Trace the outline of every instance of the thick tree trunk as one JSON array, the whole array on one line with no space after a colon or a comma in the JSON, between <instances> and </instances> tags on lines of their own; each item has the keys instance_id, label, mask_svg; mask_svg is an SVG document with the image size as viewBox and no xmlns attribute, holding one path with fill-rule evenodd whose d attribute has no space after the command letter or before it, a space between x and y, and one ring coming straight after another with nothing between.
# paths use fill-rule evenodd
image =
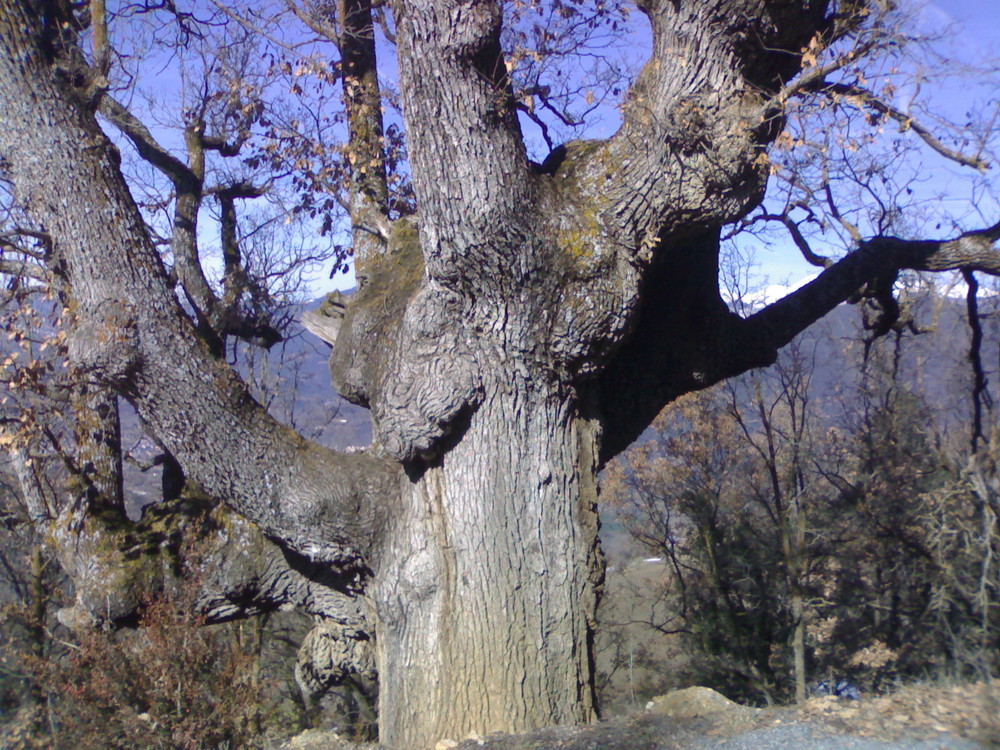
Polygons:
<instances>
[{"instance_id":1,"label":"thick tree trunk","mask_svg":"<svg viewBox=\"0 0 1000 750\"><path fill-rule=\"evenodd\" d=\"M372 594L377 612L381 741L392 746L427 747L443 737L495 731L520 731L545 725L588 721L595 717L590 643L603 567L597 537L594 425L580 416L573 396L516 379L513 383L494 382L458 444L426 468L411 468L404 491L410 499L405 514L396 519L384 568L378 571Z\"/></svg>"}]
</instances>

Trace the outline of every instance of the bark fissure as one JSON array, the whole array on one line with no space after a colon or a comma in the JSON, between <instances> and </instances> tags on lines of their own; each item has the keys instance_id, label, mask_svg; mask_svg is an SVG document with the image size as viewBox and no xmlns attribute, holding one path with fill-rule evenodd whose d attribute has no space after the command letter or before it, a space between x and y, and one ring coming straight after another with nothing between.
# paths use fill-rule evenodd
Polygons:
<instances>
[{"instance_id":1,"label":"bark fissure","mask_svg":"<svg viewBox=\"0 0 1000 750\"><path fill-rule=\"evenodd\" d=\"M456 445L412 476L410 519L404 522L406 535L391 534L395 551L385 556L398 571L377 570L372 593L379 615L379 651L397 674L382 678L385 694L380 713L387 724L386 742L415 745L469 732L516 731L543 723L584 721L593 716L586 628L592 625L596 601L589 578L596 544L596 511L592 503L580 503L580 447L575 399L516 378L514 383L493 384ZM407 720L428 711L436 718L431 726L420 726Z\"/></svg>"}]
</instances>

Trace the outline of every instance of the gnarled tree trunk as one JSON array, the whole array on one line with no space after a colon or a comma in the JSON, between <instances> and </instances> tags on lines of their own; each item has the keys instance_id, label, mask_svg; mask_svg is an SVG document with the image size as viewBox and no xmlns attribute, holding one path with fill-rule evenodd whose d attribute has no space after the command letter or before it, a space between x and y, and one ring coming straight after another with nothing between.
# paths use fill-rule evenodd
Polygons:
<instances>
[{"instance_id":1,"label":"gnarled tree trunk","mask_svg":"<svg viewBox=\"0 0 1000 750\"><path fill-rule=\"evenodd\" d=\"M341 319L321 328L334 346L332 370L341 395L371 408L377 444L366 454L340 455L310 443L270 418L199 338L183 310L120 170L120 155L94 119L105 83L100 65L87 65L64 16L73 9L59 0L0 0L0 168L15 183L17 200L50 235L77 307L69 348L74 369L129 400L190 481L255 524L232 537L248 548L274 543L242 576L244 600L225 591L210 600L222 613L292 601L336 623L366 661L362 596L372 603L381 685L381 737L387 743L427 747L442 736L588 720L595 715L590 640L602 573L595 506L597 466L633 441L670 399L774 359L776 349L868 282L906 268L941 270L958 266L1000 274L999 226L944 242L910 242L879 236L827 269L815 281L745 320L728 312L718 294L718 245L721 227L744 216L761 200L770 172L765 150L781 130L785 85L802 71L802 50L830 44L869 17L869 3L791 0L642 0L653 33L653 57L630 90L621 130L609 140L565 144L541 168L527 159L500 39L502 8L496 0L395 0L400 82L418 216L389 221L369 4L361 0L340 3L347 108L355 194L351 204L363 285L348 303L329 306ZM307 671L310 682L334 681L351 654L322 647L326 631L313 637L328 663Z\"/></svg>"}]
</instances>

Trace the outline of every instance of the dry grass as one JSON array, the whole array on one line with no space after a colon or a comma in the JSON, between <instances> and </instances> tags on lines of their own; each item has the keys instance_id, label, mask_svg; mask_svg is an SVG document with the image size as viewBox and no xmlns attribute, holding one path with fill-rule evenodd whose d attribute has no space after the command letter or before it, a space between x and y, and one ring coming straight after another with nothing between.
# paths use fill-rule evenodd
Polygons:
<instances>
[{"instance_id":1,"label":"dry grass","mask_svg":"<svg viewBox=\"0 0 1000 750\"><path fill-rule=\"evenodd\" d=\"M804 720L821 720L839 729L857 734L885 739L893 739L907 735L932 737L939 733L948 732L1000 749L1000 678L984 682L953 685L916 684L902 687L889 694L857 701L841 701L832 697L812 698L801 707L789 709L797 718Z\"/></svg>"}]
</instances>

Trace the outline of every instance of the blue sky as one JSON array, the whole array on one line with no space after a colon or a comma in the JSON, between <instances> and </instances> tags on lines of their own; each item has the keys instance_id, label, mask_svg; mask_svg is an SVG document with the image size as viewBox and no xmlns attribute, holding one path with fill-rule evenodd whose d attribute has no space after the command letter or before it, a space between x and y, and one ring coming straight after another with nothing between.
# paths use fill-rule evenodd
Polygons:
<instances>
[{"instance_id":1,"label":"blue sky","mask_svg":"<svg viewBox=\"0 0 1000 750\"><path fill-rule=\"evenodd\" d=\"M977 67L988 67L990 60L994 61L994 72L1000 61L1000 0L953 0L949 2L919 3L918 32L930 35L947 33L938 48L944 53ZM943 212L949 214L960 228L969 229L988 225L1000 220L1000 205L997 193L982 190L982 180L977 184L972 171L949 163L923 146L914 157L920 160L915 164L922 172L922 189L939 201ZM757 266L756 284L771 287L765 296L772 298L780 294L785 285L795 286L818 271L807 263L790 243L778 243L769 248L750 244ZM941 86L926 86L921 93L931 98L936 109L958 117L977 100L981 106L989 103L990 92L978 87L969 79L958 78ZM951 236L956 230L946 225L935 235L936 226L927 226L930 236ZM997 174L1000 169L999 165L992 169L986 179L1000 188ZM995 86L992 93L994 104L998 105ZM900 100L907 95L901 91Z\"/></svg>"},{"instance_id":2,"label":"blue sky","mask_svg":"<svg viewBox=\"0 0 1000 750\"><path fill-rule=\"evenodd\" d=\"M969 170L950 165L923 146L911 159L910 165L919 175L919 189L927 194L925 205L932 202L947 219L937 235L934 220L925 228L929 236L950 236L960 229L989 225L1000 219L1000 183L992 176L997 187L970 179ZM962 58L978 68L991 59L1000 60L1000 0L958 0L931 2L923 0L901 0L920 7L917 23L919 33L931 35L948 30L951 36L940 45L946 56ZM797 250L782 235L777 235L768 243L751 238L742 242L742 250L754 258L756 274L750 286L795 284L817 270L804 262ZM959 118L974 98L1000 100L1000 72L993 90L977 87L973 78L957 79L949 85L924 85L921 94L932 98L939 108ZM156 98L149 102L133 101L140 112L146 106L163 105L165 113L176 113L183 106L181 73L169 73L157 76L155 87L148 94ZM620 55L639 62L648 47L648 28L642 14L635 11L632 15L633 34L622 39ZM587 132L563 134L565 139L572 137L607 138L617 127L616 108L608 105ZM328 269L318 269L310 282L311 293L318 295L336 288L348 288L354 285L353 273L330 280ZM150 124L159 137L177 153L183 153L179 127L154 116ZM533 158L543 159L547 148L538 136L538 130L525 121L525 132ZM215 242L213 221L204 222L206 254ZM303 225L303 236L290 239L308 246L312 241L309 225ZM833 256L846 250L834 243L822 249ZM123 39L126 49L130 43L142 51L143 39ZM908 93L904 88L897 93L897 105L902 107ZM387 82L392 83L394 75L390 70L385 76ZM389 54L383 54L384 62L391 62ZM917 144L915 136L907 136ZM990 175L1000 172L999 166Z\"/></svg>"}]
</instances>

